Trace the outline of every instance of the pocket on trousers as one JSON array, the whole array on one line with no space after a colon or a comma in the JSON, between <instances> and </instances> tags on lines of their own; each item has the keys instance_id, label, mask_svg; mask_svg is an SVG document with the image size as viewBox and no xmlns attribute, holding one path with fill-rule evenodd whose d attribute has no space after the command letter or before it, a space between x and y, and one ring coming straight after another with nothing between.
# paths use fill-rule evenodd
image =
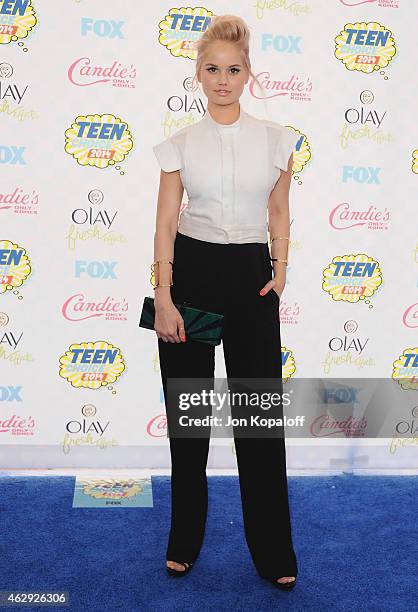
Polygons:
<instances>
[{"instance_id":1,"label":"pocket on trousers","mask_svg":"<svg viewBox=\"0 0 418 612\"><path fill-rule=\"evenodd\" d=\"M278 305L280 302L280 298L279 296L273 288L272 288L269 293L271 293L273 299Z\"/></svg>"},{"instance_id":2,"label":"pocket on trousers","mask_svg":"<svg viewBox=\"0 0 418 612\"><path fill-rule=\"evenodd\" d=\"M274 278L274 269L272 263L270 259L270 252L267 244L263 244L263 253L264 259L263 257L264 270L267 279L266 282ZM272 287L268 293L274 305L278 307L280 303L280 297Z\"/></svg>"},{"instance_id":3,"label":"pocket on trousers","mask_svg":"<svg viewBox=\"0 0 418 612\"><path fill-rule=\"evenodd\" d=\"M265 297L265 299L269 299L274 309L278 309L280 304L280 299L278 295L274 290L272 287L268 292Z\"/></svg>"}]
</instances>

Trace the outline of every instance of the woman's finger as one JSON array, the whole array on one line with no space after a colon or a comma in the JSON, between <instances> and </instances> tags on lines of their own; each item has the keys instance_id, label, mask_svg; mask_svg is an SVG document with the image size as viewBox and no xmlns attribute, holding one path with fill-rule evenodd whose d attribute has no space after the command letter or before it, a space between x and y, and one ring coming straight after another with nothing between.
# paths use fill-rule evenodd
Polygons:
<instances>
[{"instance_id":1,"label":"woman's finger","mask_svg":"<svg viewBox=\"0 0 418 612\"><path fill-rule=\"evenodd\" d=\"M185 329L184 324L182 321L178 326L178 334L180 338L180 341L184 341L186 340L185 335Z\"/></svg>"},{"instance_id":2,"label":"woman's finger","mask_svg":"<svg viewBox=\"0 0 418 612\"><path fill-rule=\"evenodd\" d=\"M268 281L264 287L259 291L260 295L265 295L274 285L274 281L272 280L270 281Z\"/></svg>"},{"instance_id":3,"label":"woman's finger","mask_svg":"<svg viewBox=\"0 0 418 612\"><path fill-rule=\"evenodd\" d=\"M165 342L169 341L168 340L167 338L164 334L157 332L156 332L157 337Z\"/></svg>"},{"instance_id":4,"label":"woman's finger","mask_svg":"<svg viewBox=\"0 0 418 612\"><path fill-rule=\"evenodd\" d=\"M177 332L172 334L168 337L170 337L170 341L174 343L180 343L181 341L177 333Z\"/></svg>"}]
</instances>

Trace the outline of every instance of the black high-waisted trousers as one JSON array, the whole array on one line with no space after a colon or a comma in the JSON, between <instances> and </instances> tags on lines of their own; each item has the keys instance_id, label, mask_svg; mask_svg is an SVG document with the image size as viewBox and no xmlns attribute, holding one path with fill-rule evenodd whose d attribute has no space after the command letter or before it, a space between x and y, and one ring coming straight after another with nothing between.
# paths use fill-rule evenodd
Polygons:
<instances>
[{"instance_id":1,"label":"black high-waisted trousers","mask_svg":"<svg viewBox=\"0 0 418 612\"><path fill-rule=\"evenodd\" d=\"M174 303L188 302L191 306L224 315L223 347L227 377L276 378L282 376L280 327L278 311L279 297L272 289L262 297L258 291L273 277L268 243L214 243L196 239L177 232L174 245L172 298ZM297 575L297 561L292 542L286 469L285 437L264 438L235 437L235 444L246 541L257 571L262 578L274 578ZM203 542L208 506L208 496L206 470L209 447L209 437L191 438L170 437L171 467L171 526L166 555L166 560L195 562ZM186 338L186 342L174 343L158 339L159 356L166 411L170 409L167 400L167 378L214 378L215 360L215 347Z\"/></svg>"}]
</instances>

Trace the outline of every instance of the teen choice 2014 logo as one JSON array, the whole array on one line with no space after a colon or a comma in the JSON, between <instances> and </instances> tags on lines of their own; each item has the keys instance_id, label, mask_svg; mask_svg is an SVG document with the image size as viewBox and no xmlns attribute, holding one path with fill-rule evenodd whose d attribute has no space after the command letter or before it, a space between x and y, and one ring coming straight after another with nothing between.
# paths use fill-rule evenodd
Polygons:
<instances>
[{"instance_id":1,"label":"teen choice 2014 logo","mask_svg":"<svg viewBox=\"0 0 418 612\"><path fill-rule=\"evenodd\" d=\"M282 371L282 378L284 382L292 377L296 370L295 358L293 353L290 349L285 346L281 346Z\"/></svg>"},{"instance_id":2,"label":"teen choice 2014 logo","mask_svg":"<svg viewBox=\"0 0 418 612\"><path fill-rule=\"evenodd\" d=\"M77 116L72 126L65 131L65 151L75 159L82 166L92 166L103 169L124 161L133 147L133 139L127 123L111 114Z\"/></svg>"},{"instance_id":3,"label":"teen choice 2014 logo","mask_svg":"<svg viewBox=\"0 0 418 612\"><path fill-rule=\"evenodd\" d=\"M375 293L382 283L382 273L378 262L366 254L353 254L338 256L334 257L332 261L323 273L323 281L322 288L336 301L344 301L354 303L370 297Z\"/></svg>"},{"instance_id":4,"label":"teen choice 2014 logo","mask_svg":"<svg viewBox=\"0 0 418 612\"><path fill-rule=\"evenodd\" d=\"M139 484L137 480L131 479L124 479L120 480L112 479L95 479L87 481L82 481L83 485L82 489L84 494L99 499L124 499L135 496L143 491L144 487Z\"/></svg>"},{"instance_id":5,"label":"teen choice 2014 logo","mask_svg":"<svg viewBox=\"0 0 418 612\"><path fill-rule=\"evenodd\" d=\"M180 8L171 8L166 16L159 23L159 43L167 48L174 57L185 57L196 60L197 54L194 44L202 35L210 25L214 14L213 12L202 7L190 8L192 7L184 7Z\"/></svg>"},{"instance_id":6,"label":"teen choice 2014 logo","mask_svg":"<svg viewBox=\"0 0 418 612\"><path fill-rule=\"evenodd\" d=\"M412 156L412 169L413 173L418 174L418 149L417 149L413 151Z\"/></svg>"},{"instance_id":7,"label":"teen choice 2014 logo","mask_svg":"<svg viewBox=\"0 0 418 612\"><path fill-rule=\"evenodd\" d=\"M299 135L299 139L296 144L295 148L293 152L293 165L292 169L294 174L300 174L303 170L306 165L311 159L311 150L306 135L301 132L290 126L285 126L296 134Z\"/></svg>"},{"instance_id":8,"label":"teen choice 2014 logo","mask_svg":"<svg viewBox=\"0 0 418 612\"><path fill-rule=\"evenodd\" d=\"M369 74L375 71L387 67L390 62L396 54L396 48L394 39L391 31L384 26L376 22L358 22L354 23L347 23L344 28L335 38L335 57L343 63L347 70L364 72Z\"/></svg>"},{"instance_id":9,"label":"teen choice 2014 logo","mask_svg":"<svg viewBox=\"0 0 418 612\"><path fill-rule=\"evenodd\" d=\"M73 387L95 389L112 384L116 381L125 369L125 364L123 356L119 348L105 341L73 343L66 352L66 353L59 358L60 368L59 373L61 377L66 379Z\"/></svg>"},{"instance_id":10,"label":"teen choice 2014 logo","mask_svg":"<svg viewBox=\"0 0 418 612\"><path fill-rule=\"evenodd\" d=\"M31 263L25 249L17 244L9 240L0 240L0 294L10 291L22 286L31 273Z\"/></svg>"},{"instance_id":11,"label":"teen choice 2014 logo","mask_svg":"<svg viewBox=\"0 0 418 612\"><path fill-rule=\"evenodd\" d=\"M37 19L35 11L32 4L32 0L4 0L0 2L0 44L7 44L18 41L27 37L30 32L37 23Z\"/></svg>"},{"instance_id":12,"label":"teen choice 2014 logo","mask_svg":"<svg viewBox=\"0 0 418 612\"><path fill-rule=\"evenodd\" d=\"M393 363L392 378L398 382L402 389L407 390L418 390L418 347L413 348L406 348L403 352Z\"/></svg>"}]
</instances>

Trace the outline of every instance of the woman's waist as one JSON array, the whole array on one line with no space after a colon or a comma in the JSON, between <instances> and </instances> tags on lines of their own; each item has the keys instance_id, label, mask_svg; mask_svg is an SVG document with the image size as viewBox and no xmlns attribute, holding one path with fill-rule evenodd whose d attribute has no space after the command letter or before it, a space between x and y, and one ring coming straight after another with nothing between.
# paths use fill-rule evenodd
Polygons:
<instances>
[{"instance_id":1,"label":"woman's waist","mask_svg":"<svg viewBox=\"0 0 418 612\"><path fill-rule=\"evenodd\" d=\"M184 214L184 211L180 217L178 231L183 235L194 238L198 240L219 244L268 243L268 228L267 221L256 223L220 223L209 221L203 221Z\"/></svg>"}]
</instances>

